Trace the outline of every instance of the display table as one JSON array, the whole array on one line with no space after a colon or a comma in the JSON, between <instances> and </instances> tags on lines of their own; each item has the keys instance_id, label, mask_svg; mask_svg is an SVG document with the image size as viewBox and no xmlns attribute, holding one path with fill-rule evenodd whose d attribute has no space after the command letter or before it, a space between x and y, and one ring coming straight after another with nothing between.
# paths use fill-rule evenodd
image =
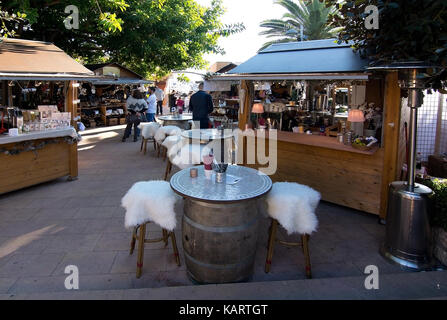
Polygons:
<instances>
[{"instance_id":1,"label":"display table","mask_svg":"<svg viewBox=\"0 0 447 320\"><path fill-rule=\"evenodd\" d=\"M12 137L5 135L0 137L0 194L16 190L51 180L61 177L67 176L71 179L75 179L78 175L77 140L77 132L72 128L67 129L53 130L35 132Z\"/></svg>"},{"instance_id":2,"label":"display table","mask_svg":"<svg viewBox=\"0 0 447 320\"><path fill-rule=\"evenodd\" d=\"M257 199L269 192L272 186L272 182L270 178L253 169L240 166L228 166L227 177L223 183L216 183L214 175L209 178L205 177L203 166L198 166L198 178L190 178L190 169L183 170L175 174L171 179L171 186L174 191L185 198L182 226L182 239L188 275L195 281L199 283L226 283L243 281L248 279L252 276L258 235L258 220ZM236 178L241 180L236 182Z\"/></svg>"}]
</instances>

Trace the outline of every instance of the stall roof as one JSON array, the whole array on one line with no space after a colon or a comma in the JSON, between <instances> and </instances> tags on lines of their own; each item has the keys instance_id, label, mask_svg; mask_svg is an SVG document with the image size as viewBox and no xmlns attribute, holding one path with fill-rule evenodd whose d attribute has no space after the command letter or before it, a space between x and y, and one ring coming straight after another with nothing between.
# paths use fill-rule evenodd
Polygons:
<instances>
[{"instance_id":1,"label":"stall roof","mask_svg":"<svg viewBox=\"0 0 447 320\"><path fill-rule=\"evenodd\" d=\"M28 40L20 39L8 39L0 39L0 79L5 80L85 80L95 78L94 73L83 66L72 58L59 48L52 43Z\"/></svg>"},{"instance_id":2,"label":"stall roof","mask_svg":"<svg viewBox=\"0 0 447 320\"><path fill-rule=\"evenodd\" d=\"M134 85L147 84L154 84L154 81L148 80L131 79L127 78L111 79L106 79L106 76L102 79L100 78L96 80L91 81L93 84L98 85L115 85L130 84Z\"/></svg>"},{"instance_id":3,"label":"stall roof","mask_svg":"<svg viewBox=\"0 0 447 320\"><path fill-rule=\"evenodd\" d=\"M325 40L318 40L276 44L272 45L260 52L255 56L228 72L228 75L244 75L251 74L276 75L293 74L297 75L339 73L343 74L362 73L365 71L368 64L367 60L363 59L357 54L353 50L350 43L337 44L335 39L327 39Z\"/></svg>"}]
</instances>

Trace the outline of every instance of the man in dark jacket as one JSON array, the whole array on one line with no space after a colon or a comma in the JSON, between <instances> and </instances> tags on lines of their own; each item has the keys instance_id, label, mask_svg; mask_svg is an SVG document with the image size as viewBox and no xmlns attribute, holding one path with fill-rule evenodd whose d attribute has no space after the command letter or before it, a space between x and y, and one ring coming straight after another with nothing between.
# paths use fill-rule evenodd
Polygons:
<instances>
[{"instance_id":1,"label":"man in dark jacket","mask_svg":"<svg viewBox=\"0 0 447 320\"><path fill-rule=\"evenodd\" d=\"M202 82L199 86L199 91L192 95L190 99L190 103L189 107L193 114L193 121L200 121L200 129L205 129L209 128L209 120L208 116L213 110L213 104L211 95L202 90L204 86Z\"/></svg>"}]
</instances>

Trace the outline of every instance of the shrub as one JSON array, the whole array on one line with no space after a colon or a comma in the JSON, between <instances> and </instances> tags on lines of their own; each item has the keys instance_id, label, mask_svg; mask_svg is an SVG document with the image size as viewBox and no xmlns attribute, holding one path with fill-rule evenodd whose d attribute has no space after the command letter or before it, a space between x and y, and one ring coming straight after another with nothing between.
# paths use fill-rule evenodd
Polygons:
<instances>
[{"instance_id":1,"label":"shrub","mask_svg":"<svg viewBox=\"0 0 447 320\"><path fill-rule=\"evenodd\" d=\"M430 213L431 224L434 226L439 227L443 229L447 232L447 179L436 179L432 180L427 180L422 183L431 188L434 193L431 197L433 202L433 209Z\"/></svg>"}]
</instances>

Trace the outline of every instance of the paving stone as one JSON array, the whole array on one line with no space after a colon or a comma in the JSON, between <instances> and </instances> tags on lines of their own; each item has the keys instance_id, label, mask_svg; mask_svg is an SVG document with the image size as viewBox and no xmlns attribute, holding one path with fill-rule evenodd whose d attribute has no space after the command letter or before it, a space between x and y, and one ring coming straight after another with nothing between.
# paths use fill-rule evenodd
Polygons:
<instances>
[{"instance_id":1,"label":"paving stone","mask_svg":"<svg viewBox=\"0 0 447 320\"><path fill-rule=\"evenodd\" d=\"M63 260L64 254L49 254L16 254L11 257L7 262L7 263L0 267L0 277L7 277L14 276L12 277L23 276L47 276L53 273L58 264Z\"/></svg>"},{"instance_id":2,"label":"paving stone","mask_svg":"<svg viewBox=\"0 0 447 320\"><path fill-rule=\"evenodd\" d=\"M108 274L110 271L116 255L116 252L83 252L79 253L67 253L56 269L53 273L53 275L61 275L65 274L65 268L69 265L73 265L78 267L80 277L86 275L91 275Z\"/></svg>"},{"instance_id":3,"label":"paving stone","mask_svg":"<svg viewBox=\"0 0 447 320\"><path fill-rule=\"evenodd\" d=\"M100 237L100 234L89 234L85 235L81 234L73 234L71 235L59 234L54 236L52 240L44 251L46 253L51 253L84 252L93 251Z\"/></svg>"},{"instance_id":4,"label":"paving stone","mask_svg":"<svg viewBox=\"0 0 447 320\"><path fill-rule=\"evenodd\" d=\"M4 208L0 207L0 221L4 222L13 221L20 221L25 222L29 220L34 217L37 213L39 209L35 208L33 209L21 208L23 209L17 208Z\"/></svg>"},{"instance_id":5,"label":"paving stone","mask_svg":"<svg viewBox=\"0 0 447 320\"><path fill-rule=\"evenodd\" d=\"M7 293L10 288L15 284L18 279L13 277L3 278L0 277L0 294L2 294Z\"/></svg>"},{"instance_id":6,"label":"paving stone","mask_svg":"<svg viewBox=\"0 0 447 320\"><path fill-rule=\"evenodd\" d=\"M103 219L112 218L116 209L115 207L80 207L76 214L75 214L73 218L76 219Z\"/></svg>"},{"instance_id":7,"label":"paving stone","mask_svg":"<svg viewBox=\"0 0 447 320\"><path fill-rule=\"evenodd\" d=\"M167 264L169 259L165 256L170 253L165 250L145 250L144 254L143 265L143 273L150 272L167 271ZM135 273L136 271L137 252L135 251L133 255L130 255L129 252L122 251L117 253L115 260L111 269L111 273Z\"/></svg>"}]
</instances>

